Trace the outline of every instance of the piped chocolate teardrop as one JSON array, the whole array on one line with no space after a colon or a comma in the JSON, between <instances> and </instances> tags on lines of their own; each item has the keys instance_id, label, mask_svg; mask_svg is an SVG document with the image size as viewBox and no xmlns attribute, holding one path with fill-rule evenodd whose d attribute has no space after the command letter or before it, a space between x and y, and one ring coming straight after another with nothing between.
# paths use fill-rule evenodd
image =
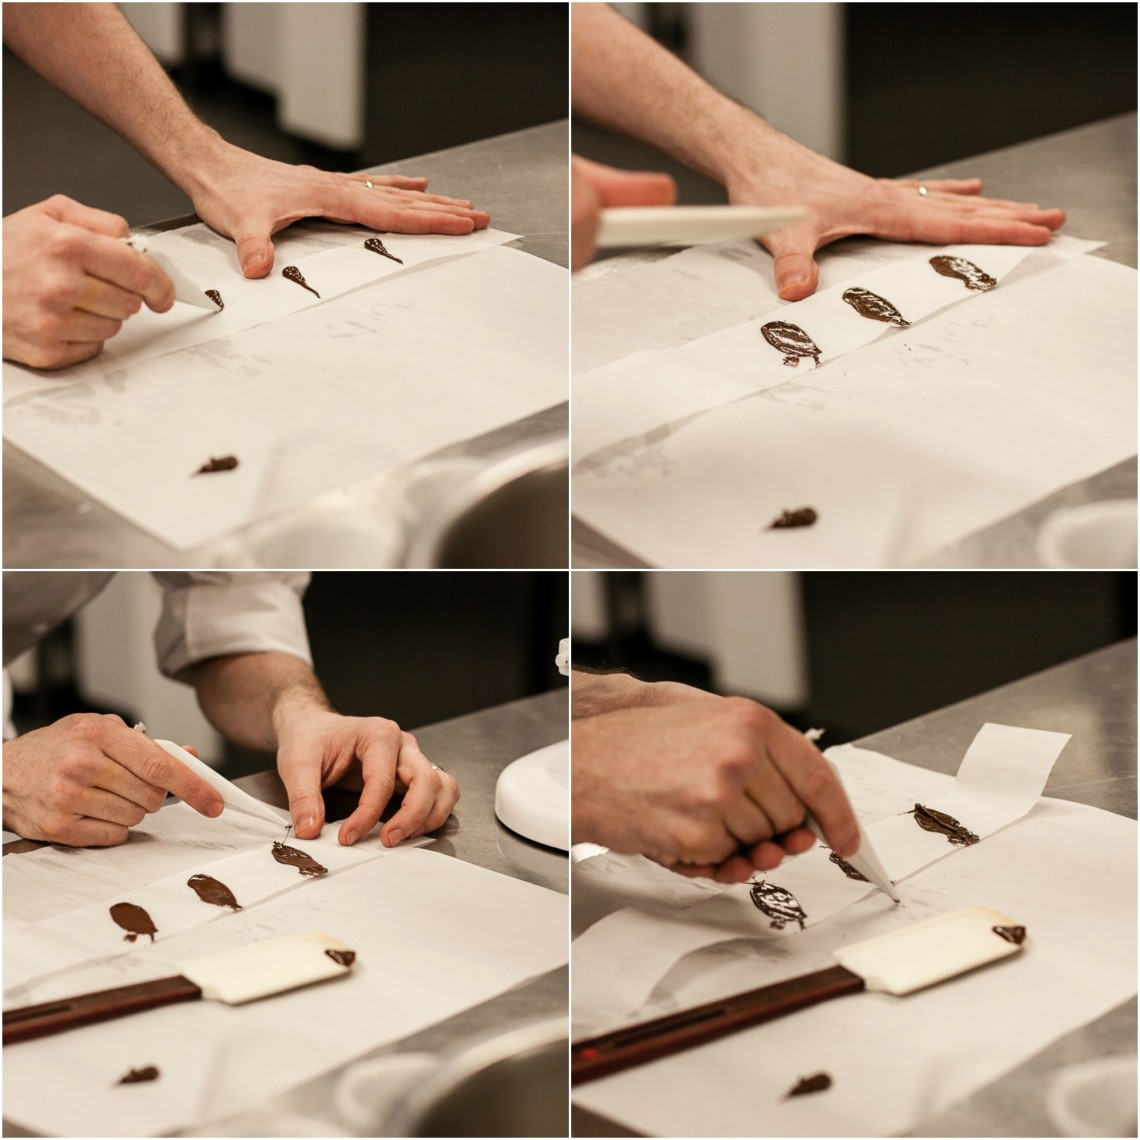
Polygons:
<instances>
[{"instance_id":1,"label":"piped chocolate teardrop","mask_svg":"<svg viewBox=\"0 0 1140 1140\"><path fill-rule=\"evenodd\" d=\"M378 237L373 237L366 240L364 243L365 248L381 255L403 265L403 261L395 256L387 250L382 241Z\"/></svg>"},{"instance_id":2,"label":"piped chocolate teardrop","mask_svg":"<svg viewBox=\"0 0 1140 1140\"><path fill-rule=\"evenodd\" d=\"M157 929L152 919L146 910L135 904L127 902L120 902L110 906L110 914L114 922L127 932L123 939L130 942L135 942L139 936L148 936L153 944Z\"/></svg>"},{"instance_id":3,"label":"piped chocolate teardrop","mask_svg":"<svg viewBox=\"0 0 1140 1140\"><path fill-rule=\"evenodd\" d=\"M802 328L789 322L776 321L767 323L761 327L761 332L767 342L778 351L784 354L783 364L787 366L797 366L801 357L811 358L818 367L820 360L820 349Z\"/></svg>"},{"instance_id":4,"label":"piped chocolate teardrop","mask_svg":"<svg viewBox=\"0 0 1140 1140\"><path fill-rule=\"evenodd\" d=\"M979 842L979 837L967 829L955 818L945 813L916 803L912 812L918 825L925 831L943 834L952 845L968 846Z\"/></svg>"},{"instance_id":5,"label":"piped chocolate teardrop","mask_svg":"<svg viewBox=\"0 0 1140 1140\"><path fill-rule=\"evenodd\" d=\"M965 258L943 255L939 255L930 259L929 263L940 275L961 280L969 290L986 291L993 289L997 283L996 279L983 271L980 267Z\"/></svg>"},{"instance_id":6,"label":"piped chocolate teardrop","mask_svg":"<svg viewBox=\"0 0 1140 1140\"><path fill-rule=\"evenodd\" d=\"M843 293L842 300L851 306L857 313L866 318L891 324L897 327L910 327L910 322L905 319L893 304L881 296L861 287L851 287Z\"/></svg>"},{"instance_id":7,"label":"piped chocolate teardrop","mask_svg":"<svg viewBox=\"0 0 1140 1140\"><path fill-rule=\"evenodd\" d=\"M206 874L195 874L187 881L187 885L192 889L203 902L220 907L229 907L235 912L242 909L232 891L222 882Z\"/></svg>"},{"instance_id":8,"label":"piped chocolate teardrop","mask_svg":"<svg viewBox=\"0 0 1140 1140\"><path fill-rule=\"evenodd\" d=\"M272 850L273 859L284 865L295 867L303 877L317 877L327 874L328 870L313 859L307 853L279 842L275 840Z\"/></svg>"},{"instance_id":9,"label":"piped chocolate teardrop","mask_svg":"<svg viewBox=\"0 0 1140 1140\"><path fill-rule=\"evenodd\" d=\"M215 303L219 310L223 310L225 306L220 294L217 290L207 289L204 294Z\"/></svg>"},{"instance_id":10,"label":"piped chocolate teardrop","mask_svg":"<svg viewBox=\"0 0 1140 1140\"><path fill-rule=\"evenodd\" d=\"M800 1078L797 1083L784 1097L801 1096L823 1091L831 1087L832 1079L826 1072L820 1072L809 1077Z\"/></svg>"},{"instance_id":11,"label":"piped chocolate teardrop","mask_svg":"<svg viewBox=\"0 0 1140 1140\"><path fill-rule=\"evenodd\" d=\"M770 926L780 930L790 921L797 922L801 930L805 929L804 921L808 916L794 895L789 891L769 881L763 880L751 884L750 897L756 907L772 920Z\"/></svg>"},{"instance_id":12,"label":"piped chocolate teardrop","mask_svg":"<svg viewBox=\"0 0 1140 1140\"><path fill-rule=\"evenodd\" d=\"M320 298L320 294L314 289L308 285L300 271L296 266L285 266L282 271L284 277L298 284Z\"/></svg>"},{"instance_id":13,"label":"piped chocolate teardrop","mask_svg":"<svg viewBox=\"0 0 1140 1140\"><path fill-rule=\"evenodd\" d=\"M785 509L780 516L773 520L768 529L783 529L805 527L813 525L818 519L818 513L812 507L803 507L793 510Z\"/></svg>"},{"instance_id":14,"label":"piped chocolate teardrop","mask_svg":"<svg viewBox=\"0 0 1140 1140\"><path fill-rule=\"evenodd\" d=\"M137 1069L132 1068L116 1083L121 1085L147 1082L155 1080L159 1077L160 1072L156 1065L148 1065Z\"/></svg>"}]
</instances>

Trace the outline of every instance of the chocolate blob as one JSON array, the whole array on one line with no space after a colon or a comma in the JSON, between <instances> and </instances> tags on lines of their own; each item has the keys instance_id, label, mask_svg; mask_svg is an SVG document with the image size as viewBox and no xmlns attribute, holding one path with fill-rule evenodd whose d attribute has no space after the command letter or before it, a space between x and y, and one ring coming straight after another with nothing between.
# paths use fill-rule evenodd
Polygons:
<instances>
[{"instance_id":1,"label":"chocolate blob","mask_svg":"<svg viewBox=\"0 0 1140 1140\"><path fill-rule=\"evenodd\" d=\"M926 831L944 834L952 845L966 846L979 842L979 837L967 829L955 818L947 814L916 803L912 813L919 826Z\"/></svg>"},{"instance_id":2,"label":"chocolate blob","mask_svg":"<svg viewBox=\"0 0 1140 1140\"><path fill-rule=\"evenodd\" d=\"M808 507L803 507L793 510L785 509L780 516L773 520L768 529L785 529L811 526L817 521L818 515L814 508Z\"/></svg>"},{"instance_id":3,"label":"chocolate blob","mask_svg":"<svg viewBox=\"0 0 1140 1140\"><path fill-rule=\"evenodd\" d=\"M203 902L220 907L228 907L235 911L242 909L231 890L224 884L210 876L205 874L195 874L187 881L187 885L193 890Z\"/></svg>"},{"instance_id":4,"label":"chocolate blob","mask_svg":"<svg viewBox=\"0 0 1140 1140\"><path fill-rule=\"evenodd\" d=\"M805 929L804 922L807 916L795 896L785 889L765 880L753 884L750 891L750 896L755 906L773 921L769 925L781 931L789 921L797 921L801 930Z\"/></svg>"},{"instance_id":5,"label":"chocolate blob","mask_svg":"<svg viewBox=\"0 0 1140 1140\"><path fill-rule=\"evenodd\" d=\"M350 967L356 959L356 952L352 950L330 949L324 951L325 954L338 964L346 968Z\"/></svg>"},{"instance_id":6,"label":"chocolate blob","mask_svg":"<svg viewBox=\"0 0 1140 1140\"><path fill-rule=\"evenodd\" d=\"M836 852L832 851L829 856L829 861L839 867L849 879L866 882L870 882L867 878L855 868L845 859Z\"/></svg>"},{"instance_id":7,"label":"chocolate blob","mask_svg":"<svg viewBox=\"0 0 1140 1140\"><path fill-rule=\"evenodd\" d=\"M140 935L149 936L153 944L157 929L152 919L145 909L133 903L122 902L114 904L110 907L110 913L113 920L119 927L127 931L124 940L134 943Z\"/></svg>"},{"instance_id":8,"label":"chocolate blob","mask_svg":"<svg viewBox=\"0 0 1140 1140\"><path fill-rule=\"evenodd\" d=\"M195 472L196 475L234 470L239 466L239 461L236 456L231 455L219 457L212 457Z\"/></svg>"},{"instance_id":9,"label":"chocolate blob","mask_svg":"<svg viewBox=\"0 0 1140 1140\"><path fill-rule=\"evenodd\" d=\"M818 367L820 360L820 350L804 330L797 325L781 321L774 321L761 326L762 334L767 342L778 351L784 354L783 364L787 366L798 366L800 357L810 357Z\"/></svg>"},{"instance_id":10,"label":"chocolate blob","mask_svg":"<svg viewBox=\"0 0 1140 1140\"><path fill-rule=\"evenodd\" d=\"M284 865L295 867L303 877L317 877L328 873L327 868L323 867L304 852L275 841L272 850L273 859Z\"/></svg>"},{"instance_id":11,"label":"chocolate blob","mask_svg":"<svg viewBox=\"0 0 1140 1140\"><path fill-rule=\"evenodd\" d=\"M842 300L850 305L861 316L874 320L892 324L898 327L910 327L910 322L904 319L899 311L886 299L868 290L858 287L853 287L846 290L842 296Z\"/></svg>"},{"instance_id":12,"label":"chocolate blob","mask_svg":"<svg viewBox=\"0 0 1140 1140\"><path fill-rule=\"evenodd\" d=\"M224 303L219 292L217 290L209 289L205 291L205 295L213 301L217 306L219 310L225 309Z\"/></svg>"},{"instance_id":13,"label":"chocolate blob","mask_svg":"<svg viewBox=\"0 0 1140 1140\"><path fill-rule=\"evenodd\" d=\"M785 1098L795 1096L806 1095L826 1090L831 1087L832 1079L826 1072L821 1072L812 1076L801 1078L795 1086L785 1094Z\"/></svg>"},{"instance_id":14,"label":"chocolate blob","mask_svg":"<svg viewBox=\"0 0 1140 1140\"><path fill-rule=\"evenodd\" d=\"M160 1074L159 1069L153 1065L149 1065L138 1069L131 1068L117 1083L121 1085L146 1082L156 1080Z\"/></svg>"},{"instance_id":15,"label":"chocolate blob","mask_svg":"<svg viewBox=\"0 0 1140 1140\"><path fill-rule=\"evenodd\" d=\"M403 261L389 252L379 238L373 237L366 240L364 243L365 248L381 255L403 265Z\"/></svg>"},{"instance_id":16,"label":"chocolate blob","mask_svg":"<svg viewBox=\"0 0 1140 1140\"><path fill-rule=\"evenodd\" d=\"M993 926L992 931L1008 942L1018 945L1024 944L1026 936L1026 928L1023 926Z\"/></svg>"},{"instance_id":17,"label":"chocolate blob","mask_svg":"<svg viewBox=\"0 0 1140 1140\"><path fill-rule=\"evenodd\" d=\"M996 279L986 273L979 267L965 258L940 255L930 259L929 263L940 275L961 280L968 289L979 291L989 291L997 285Z\"/></svg>"},{"instance_id":18,"label":"chocolate blob","mask_svg":"<svg viewBox=\"0 0 1140 1140\"><path fill-rule=\"evenodd\" d=\"M303 276L298 268L294 266L287 266L282 269L283 276L292 281L293 281L320 298L320 294L314 289L307 284Z\"/></svg>"}]
</instances>

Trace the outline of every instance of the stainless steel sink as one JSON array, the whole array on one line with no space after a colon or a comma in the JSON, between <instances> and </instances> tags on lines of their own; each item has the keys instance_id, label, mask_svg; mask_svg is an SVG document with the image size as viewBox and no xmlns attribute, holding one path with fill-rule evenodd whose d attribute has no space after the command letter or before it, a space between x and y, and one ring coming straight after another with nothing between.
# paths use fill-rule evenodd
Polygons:
<instances>
[{"instance_id":1,"label":"stainless steel sink","mask_svg":"<svg viewBox=\"0 0 1140 1140\"><path fill-rule=\"evenodd\" d=\"M425 502L419 524L414 527L405 560L410 568L565 568L568 564L569 490L568 467L568 440L563 432L504 454Z\"/></svg>"},{"instance_id":2,"label":"stainless steel sink","mask_svg":"<svg viewBox=\"0 0 1140 1140\"><path fill-rule=\"evenodd\" d=\"M569 1135L568 1033L565 1017L522 1025L478 1041L447 1057L437 1072L418 1085L387 1122L385 1132L388 1136L427 1137L565 1137Z\"/></svg>"}]
</instances>

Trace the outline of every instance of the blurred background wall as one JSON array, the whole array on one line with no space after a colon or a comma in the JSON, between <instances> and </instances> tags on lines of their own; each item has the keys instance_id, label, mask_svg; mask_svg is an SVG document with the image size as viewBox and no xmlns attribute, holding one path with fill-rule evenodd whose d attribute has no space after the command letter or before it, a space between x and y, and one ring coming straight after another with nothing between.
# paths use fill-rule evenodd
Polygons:
<instances>
[{"instance_id":1,"label":"blurred background wall","mask_svg":"<svg viewBox=\"0 0 1140 1140\"><path fill-rule=\"evenodd\" d=\"M1136 574L1089 572L630 572L575 572L572 576L573 656L576 664L629 670L648 680L679 680L718 692L749 695L777 709L799 727L826 727L829 745L856 739L1136 635Z\"/></svg>"},{"instance_id":2,"label":"blurred background wall","mask_svg":"<svg viewBox=\"0 0 1140 1140\"><path fill-rule=\"evenodd\" d=\"M274 159L350 171L418 155L567 117L567 7L561 3L134 3L121 6L201 117L230 141ZM5 215L58 192L125 216L135 226L190 213L190 202L110 130L97 123L5 50L3 72L3 208ZM461 195L462 187L432 187L439 192Z\"/></svg>"},{"instance_id":3,"label":"blurred background wall","mask_svg":"<svg viewBox=\"0 0 1140 1140\"><path fill-rule=\"evenodd\" d=\"M1016 143L1137 108L1137 8L1132 3L1058 3L1032 7L1016 3L629 3L614 5L732 97L754 109L781 130L817 150L873 176L892 177ZM575 120L574 148L585 156L626 168L665 169L678 178L681 201L695 203L724 201L721 188L650 150Z\"/></svg>"},{"instance_id":4,"label":"blurred background wall","mask_svg":"<svg viewBox=\"0 0 1140 1140\"><path fill-rule=\"evenodd\" d=\"M347 715L384 715L408 730L566 685L554 664L559 641L568 634L567 572L325 572L316 572L303 601L315 667L335 709ZM160 611L161 591L150 574L142 571L116 574L103 594L14 665L16 727L23 732L77 711L116 712L130 723L143 719L152 735L197 745L203 757L233 777L270 766L271 761L224 742L199 713L192 688L160 677L155 666L152 633Z\"/></svg>"}]
</instances>

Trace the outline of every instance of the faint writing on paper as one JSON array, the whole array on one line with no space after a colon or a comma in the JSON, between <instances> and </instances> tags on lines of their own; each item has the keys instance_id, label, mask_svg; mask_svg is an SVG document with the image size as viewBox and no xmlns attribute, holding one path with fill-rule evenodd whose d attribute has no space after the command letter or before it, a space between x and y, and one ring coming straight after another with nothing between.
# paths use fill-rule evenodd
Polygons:
<instances>
[{"instance_id":1,"label":"faint writing on paper","mask_svg":"<svg viewBox=\"0 0 1140 1140\"><path fill-rule=\"evenodd\" d=\"M751 885L750 896L754 905L773 921L769 925L781 931L789 921L797 922L801 930L805 929L804 921L808 916L794 895L789 891L765 879Z\"/></svg>"}]
</instances>

